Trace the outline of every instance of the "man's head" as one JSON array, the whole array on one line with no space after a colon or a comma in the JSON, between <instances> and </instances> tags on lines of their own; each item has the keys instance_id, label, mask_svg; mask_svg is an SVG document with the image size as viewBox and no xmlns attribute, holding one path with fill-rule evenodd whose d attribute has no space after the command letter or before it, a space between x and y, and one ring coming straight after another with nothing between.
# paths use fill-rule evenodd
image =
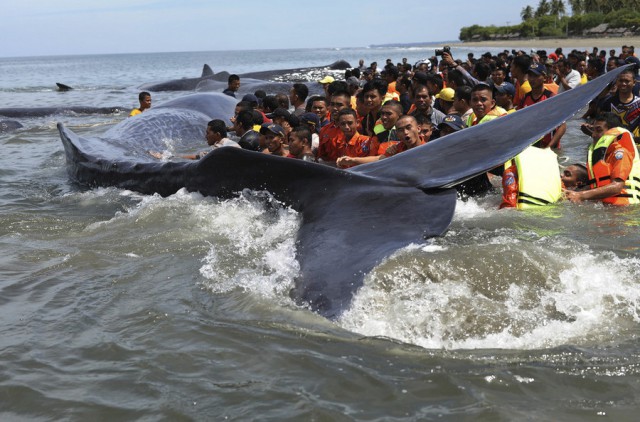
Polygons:
<instances>
[{"instance_id":1,"label":"man's head","mask_svg":"<svg viewBox=\"0 0 640 422\"><path fill-rule=\"evenodd\" d=\"M527 71L527 77L532 90L544 89L543 88L546 75L546 66L542 64L538 63L532 63L532 64Z\"/></svg>"},{"instance_id":2,"label":"man's head","mask_svg":"<svg viewBox=\"0 0 640 422\"><path fill-rule=\"evenodd\" d=\"M597 142L604 134L604 133L610 129L621 126L622 124L620 117L616 114L611 112L605 112L597 115L594 119L592 126L592 134L591 136L594 142Z\"/></svg>"},{"instance_id":3,"label":"man's head","mask_svg":"<svg viewBox=\"0 0 640 422\"><path fill-rule=\"evenodd\" d=\"M619 95L629 95L632 93L635 82L635 72L631 69L626 69L621 72L616 81L616 85L617 91Z\"/></svg>"},{"instance_id":4,"label":"man's head","mask_svg":"<svg viewBox=\"0 0 640 422\"><path fill-rule=\"evenodd\" d=\"M338 125L340 129L345 135L345 139L349 140L354 136L357 131L357 127L358 123L357 116L355 110L348 108L344 108L338 113L337 120Z\"/></svg>"},{"instance_id":5,"label":"man's head","mask_svg":"<svg viewBox=\"0 0 640 422\"><path fill-rule=\"evenodd\" d=\"M309 93L309 89L305 84L301 83L294 83L290 91L289 98L292 104L297 107L298 106L305 103L307 97Z\"/></svg>"},{"instance_id":6,"label":"man's head","mask_svg":"<svg viewBox=\"0 0 640 422\"><path fill-rule=\"evenodd\" d=\"M464 125L460 116L456 115L446 115L442 122L438 125L438 129L440 133L440 136L444 136L451 133L458 131L464 128Z\"/></svg>"},{"instance_id":7,"label":"man's head","mask_svg":"<svg viewBox=\"0 0 640 422\"><path fill-rule=\"evenodd\" d=\"M235 118L234 123L234 129L236 133L240 133L244 134L244 133L252 128L254 123L253 110L241 110Z\"/></svg>"},{"instance_id":8,"label":"man's head","mask_svg":"<svg viewBox=\"0 0 640 422\"><path fill-rule=\"evenodd\" d=\"M516 90L514 85L506 81L503 85L494 87L494 94L495 100L497 105L508 110L513 107L513 99L515 96Z\"/></svg>"},{"instance_id":9,"label":"man's head","mask_svg":"<svg viewBox=\"0 0 640 422\"><path fill-rule=\"evenodd\" d=\"M222 139L227 137L226 123L219 119L215 119L208 122L205 137L209 146L213 145L218 142Z\"/></svg>"},{"instance_id":10,"label":"man's head","mask_svg":"<svg viewBox=\"0 0 640 422\"><path fill-rule=\"evenodd\" d=\"M328 108L327 99L322 96L313 97L311 105L311 111L319 116L320 122L324 121L328 112Z\"/></svg>"},{"instance_id":11,"label":"man's head","mask_svg":"<svg viewBox=\"0 0 640 422\"><path fill-rule=\"evenodd\" d=\"M228 89L234 92L238 91L240 87L240 78L239 76L235 74L231 74L228 78Z\"/></svg>"},{"instance_id":12,"label":"man's head","mask_svg":"<svg viewBox=\"0 0 640 422\"><path fill-rule=\"evenodd\" d=\"M138 96L140 107L139 107L141 111L143 111L151 107L151 96L149 92L143 91L144 92L140 92Z\"/></svg>"},{"instance_id":13,"label":"man's head","mask_svg":"<svg viewBox=\"0 0 640 422\"><path fill-rule=\"evenodd\" d=\"M527 71L531 64L531 58L527 55L516 55L511 63L511 67L510 69L513 76L517 78L521 78L525 76Z\"/></svg>"},{"instance_id":14,"label":"man's head","mask_svg":"<svg viewBox=\"0 0 640 422\"><path fill-rule=\"evenodd\" d=\"M382 103L384 97L388 89L388 84L385 80L379 79L375 79L370 81L365 84L362 91L363 93L365 106L369 112L373 111L377 111L380 107Z\"/></svg>"},{"instance_id":15,"label":"man's head","mask_svg":"<svg viewBox=\"0 0 640 422\"><path fill-rule=\"evenodd\" d=\"M566 167L561 173L561 180L563 183L565 188L568 189L573 190L582 188L587 185L589 180L588 173L587 169L585 165L579 163L575 163Z\"/></svg>"},{"instance_id":16,"label":"man's head","mask_svg":"<svg viewBox=\"0 0 640 422\"><path fill-rule=\"evenodd\" d=\"M339 112L343 109L351 107L351 97L349 93L345 91L337 91L332 94L329 105L329 110L331 114L331 120L337 123L337 116Z\"/></svg>"},{"instance_id":17,"label":"man's head","mask_svg":"<svg viewBox=\"0 0 640 422\"><path fill-rule=\"evenodd\" d=\"M471 107L478 120L483 118L493 109L495 105L495 101L493 98L493 90L489 85L480 83L476 85L472 88L471 99Z\"/></svg>"},{"instance_id":18,"label":"man's head","mask_svg":"<svg viewBox=\"0 0 640 422\"><path fill-rule=\"evenodd\" d=\"M469 86L460 86L455 89L455 93L453 105L456 111L462 115L469 110L470 106L471 90L473 89Z\"/></svg>"},{"instance_id":19,"label":"man's head","mask_svg":"<svg viewBox=\"0 0 640 422\"><path fill-rule=\"evenodd\" d=\"M411 148L416 146L420 144L420 128L415 118L411 116L406 115L399 118L396 123L396 128L398 139L405 144L407 148Z\"/></svg>"},{"instance_id":20,"label":"man's head","mask_svg":"<svg viewBox=\"0 0 640 422\"><path fill-rule=\"evenodd\" d=\"M414 93L413 98L416 109L422 112L427 112L431 109L432 101L431 96L428 88L424 85L416 85L414 88Z\"/></svg>"},{"instance_id":21,"label":"man's head","mask_svg":"<svg viewBox=\"0 0 640 422\"><path fill-rule=\"evenodd\" d=\"M312 144L312 134L310 129L306 126L296 126L289 134L289 152L294 156L300 158L302 154L306 151L310 151Z\"/></svg>"},{"instance_id":22,"label":"man's head","mask_svg":"<svg viewBox=\"0 0 640 422\"><path fill-rule=\"evenodd\" d=\"M389 130L393 128L399 118L403 114L403 110L402 106L397 100L392 100L385 103L382 107L380 113L380 119L383 126L385 130Z\"/></svg>"},{"instance_id":23,"label":"man's head","mask_svg":"<svg viewBox=\"0 0 640 422\"><path fill-rule=\"evenodd\" d=\"M285 134L284 130L281 126L274 124L269 124L261 127L260 132L265 138L268 150L272 153L280 152L284 141Z\"/></svg>"}]
</instances>

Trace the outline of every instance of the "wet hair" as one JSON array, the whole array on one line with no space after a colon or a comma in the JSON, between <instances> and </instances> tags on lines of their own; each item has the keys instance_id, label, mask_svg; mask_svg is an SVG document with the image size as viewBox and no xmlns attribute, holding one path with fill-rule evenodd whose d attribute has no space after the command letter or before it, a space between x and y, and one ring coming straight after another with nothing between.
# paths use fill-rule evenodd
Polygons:
<instances>
[{"instance_id":1,"label":"wet hair","mask_svg":"<svg viewBox=\"0 0 640 422\"><path fill-rule=\"evenodd\" d=\"M357 124L357 115L356 111L351 108L344 108L338 112L337 119L335 120L339 120L341 116L348 115L349 115L353 116Z\"/></svg>"},{"instance_id":2,"label":"wet hair","mask_svg":"<svg viewBox=\"0 0 640 422\"><path fill-rule=\"evenodd\" d=\"M290 103L289 98L286 94L280 93L279 93L275 95L275 99L276 98L278 103L278 107L283 108L288 110L290 106Z\"/></svg>"},{"instance_id":3,"label":"wet hair","mask_svg":"<svg viewBox=\"0 0 640 422\"><path fill-rule=\"evenodd\" d=\"M412 82L410 77L406 75L403 76L399 78L397 83L405 87L406 87L407 90L410 91L412 87Z\"/></svg>"},{"instance_id":4,"label":"wet hair","mask_svg":"<svg viewBox=\"0 0 640 422\"><path fill-rule=\"evenodd\" d=\"M321 101L325 103L325 106L328 106L328 101L326 97L322 96L314 96L310 98L310 103L312 107L313 105L313 103L316 102Z\"/></svg>"},{"instance_id":5,"label":"wet hair","mask_svg":"<svg viewBox=\"0 0 640 422\"><path fill-rule=\"evenodd\" d=\"M212 132L217 133L223 137L227 137L227 132L226 125L224 121L219 119L215 119L208 122L208 127L210 127Z\"/></svg>"},{"instance_id":6,"label":"wet hair","mask_svg":"<svg viewBox=\"0 0 640 422\"><path fill-rule=\"evenodd\" d=\"M599 114L594 118L594 122L597 121L604 121L606 125L609 129L617 127L622 126L622 122L619 116L612 112L604 112Z\"/></svg>"},{"instance_id":7,"label":"wet hair","mask_svg":"<svg viewBox=\"0 0 640 422\"><path fill-rule=\"evenodd\" d=\"M230 74L228 78L228 83L230 84L234 81L239 81L240 79L240 77L236 74Z\"/></svg>"},{"instance_id":8,"label":"wet hair","mask_svg":"<svg viewBox=\"0 0 640 422\"><path fill-rule=\"evenodd\" d=\"M492 99L493 97L493 88L489 85L485 83L480 83L476 85L471 89L471 94L475 92L482 91L487 91L491 93Z\"/></svg>"},{"instance_id":9,"label":"wet hair","mask_svg":"<svg viewBox=\"0 0 640 422\"><path fill-rule=\"evenodd\" d=\"M244 130L248 130L252 128L254 124L253 111L251 110L241 110L236 117L236 121Z\"/></svg>"},{"instance_id":10,"label":"wet hair","mask_svg":"<svg viewBox=\"0 0 640 422\"><path fill-rule=\"evenodd\" d=\"M385 80L377 78L367 82L363 87L362 92L366 94L366 93L374 90L378 92L381 97L383 97L386 95L388 88L388 82Z\"/></svg>"},{"instance_id":11,"label":"wet hair","mask_svg":"<svg viewBox=\"0 0 640 422\"><path fill-rule=\"evenodd\" d=\"M144 101L144 100L148 95L150 98L151 94L150 93L146 91L143 91L139 93L138 98L140 102Z\"/></svg>"},{"instance_id":12,"label":"wet hair","mask_svg":"<svg viewBox=\"0 0 640 422\"><path fill-rule=\"evenodd\" d=\"M598 58L592 58L588 60L588 66L589 66L596 70L596 72L600 75L604 73L605 67L605 63L601 60Z\"/></svg>"},{"instance_id":13,"label":"wet hair","mask_svg":"<svg viewBox=\"0 0 640 422\"><path fill-rule=\"evenodd\" d=\"M264 98L262 103L263 105L263 109L268 111L271 112L275 110L275 109L279 107L278 101L274 95L269 95Z\"/></svg>"},{"instance_id":14,"label":"wet hair","mask_svg":"<svg viewBox=\"0 0 640 422\"><path fill-rule=\"evenodd\" d=\"M483 81L487 80L491 73L491 68L487 63L482 61L478 61L474 66L474 69L478 80Z\"/></svg>"},{"instance_id":15,"label":"wet hair","mask_svg":"<svg viewBox=\"0 0 640 422\"><path fill-rule=\"evenodd\" d=\"M312 132L311 130L308 126L304 125L299 125L295 127L294 127L291 132L296 134L303 142L309 146L313 145L312 144Z\"/></svg>"},{"instance_id":16,"label":"wet hair","mask_svg":"<svg viewBox=\"0 0 640 422\"><path fill-rule=\"evenodd\" d=\"M469 104L471 97L472 88L468 86L460 86L456 88L455 93L455 97L459 100L466 100Z\"/></svg>"},{"instance_id":17,"label":"wet hair","mask_svg":"<svg viewBox=\"0 0 640 422\"><path fill-rule=\"evenodd\" d=\"M531 64L531 60L530 56L526 55L521 55L513 57L512 65L519 69L524 73L526 73Z\"/></svg>"},{"instance_id":18,"label":"wet hair","mask_svg":"<svg viewBox=\"0 0 640 422\"><path fill-rule=\"evenodd\" d=\"M456 69L450 69L447 74L447 79L448 77L449 82L454 84L457 86L461 86L466 85L466 80L462 72Z\"/></svg>"},{"instance_id":19,"label":"wet hair","mask_svg":"<svg viewBox=\"0 0 640 422\"><path fill-rule=\"evenodd\" d=\"M252 112L253 120L253 124L256 125L260 125L264 123L264 118L261 112L257 110L253 110Z\"/></svg>"},{"instance_id":20,"label":"wet hair","mask_svg":"<svg viewBox=\"0 0 640 422\"><path fill-rule=\"evenodd\" d=\"M398 114L400 116L404 115L403 114L403 108L400 102L396 100L389 100L382 105L382 108L391 108L395 110Z\"/></svg>"},{"instance_id":21,"label":"wet hair","mask_svg":"<svg viewBox=\"0 0 640 422\"><path fill-rule=\"evenodd\" d=\"M305 101L309 93L309 89L308 89L307 85L306 85L302 83L294 83L292 87L297 96L301 101Z\"/></svg>"},{"instance_id":22,"label":"wet hair","mask_svg":"<svg viewBox=\"0 0 640 422\"><path fill-rule=\"evenodd\" d=\"M327 92L329 96L333 96L334 92L341 91L346 91L348 90L348 86L346 82L347 81L335 81L331 83L330 83L327 89Z\"/></svg>"},{"instance_id":23,"label":"wet hair","mask_svg":"<svg viewBox=\"0 0 640 422\"><path fill-rule=\"evenodd\" d=\"M444 86L444 82L442 76L438 74L429 74L427 81L433 83L440 91Z\"/></svg>"},{"instance_id":24,"label":"wet hair","mask_svg":"<svg viewBox=\"0 0 640 422\"><path fill-rule=\"evenodd\" d=\"M261 103L267 95L265 91L260 89L254 92L254 94L258 99Z\"/></svg>"},{"instance_id":25,"label":"wet hair","mask_svg":"<svg viewBox=\"0 0 640 422\"><path fill-rule=\"evenodd\" d=\"M236 104L236 107L240 108L242 110L251 110L254 108L251 102L245 101L241 101Z\"/></svg>"},{"instance_id":26,"label":"wet hair","mask_svg":"<svg viewBox=\"0 0 640 422\"><path fill-rule=\"evenodd\" d=\"M589 182L589 177L587 168L584 164L580 163L574 163L570 165L573 166L577 167L576 177L576 181L577 187L586 186Z\"/></svg>"}]
</instances>

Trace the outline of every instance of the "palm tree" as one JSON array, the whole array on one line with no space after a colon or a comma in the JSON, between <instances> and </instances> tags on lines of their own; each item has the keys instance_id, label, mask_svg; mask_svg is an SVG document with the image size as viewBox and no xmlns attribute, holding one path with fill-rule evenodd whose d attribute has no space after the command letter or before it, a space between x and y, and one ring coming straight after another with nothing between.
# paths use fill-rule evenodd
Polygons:
<instances>
[{"instance_id":1,"label":"palm tree","mask_svg":"<svg viewBox=\"0 0 640 422\"><path fill-rule=\"evenodd\" d=\"M521 10L521 17L523 21L524 22L525 22L532 19L534 16L534 12L532 7L531 6L527 6Z\"/></svg>"},{"instance_id":2,"label":"palm tree","mask_svg":"<svg viewBox=\"0 0 640 422\"><path fill-rule=\"evenodd\" d=\"M564 1L560 0L551 0L550 9L550 14L557 17L561 17L566 14L565 6Z\"/></svg>"},{"instance_id":3,"label":"palm tree","mask_svg":"<svg viewBox=\"0 0 640 422\"><path fill-rule=\"evenodd\" d=\"M550 5L548 1L546 0L540 0L540 1L537 8L535 12L535 17L540 17L548 15L550 11Z\"/></svg>"},{"instance_id":4,"label":"palm tree","mask_svg":"<svg viewBox=\"0 0 640 422\"><path fill-rule=\"evenodd\" d=\"M569 3L571 7L573 17L574 16L579 15L585 12L584 4L584 0L569 0Z\"/></svg>"}]
</instances>

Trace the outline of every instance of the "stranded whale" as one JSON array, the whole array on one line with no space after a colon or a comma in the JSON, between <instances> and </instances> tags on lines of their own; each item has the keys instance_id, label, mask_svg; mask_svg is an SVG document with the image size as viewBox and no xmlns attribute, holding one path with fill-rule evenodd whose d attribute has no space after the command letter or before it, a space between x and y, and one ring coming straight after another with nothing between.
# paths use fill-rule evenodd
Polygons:
<instances>
[{"instance_id":1,"label":"stranded whale","mask_svg":"<svg viewBox=\"0 0 640 422\"><path fill-rule=\"evenodd\" d=\"M0 108L0 116L15 118L21 118L42 117L55 115L72 114L115 114L129 110L129 108L115 106L111 107L74 106L68 106L64 107L33 107L29 108L25 107L9 108Z\"/></svg>"},{"instance_id":2,"label":"stranded whale","mask_svg":"<svg viewBox=\"0 0 640 422\"><path fill-rule=\"evenodd\" d=\"M236 195L244 189L266 190L301 214L302 222L298 235L297 254L300 265L300 275L292 292L292 298L329 318L335 318L350 306L351 300L368 272L397 249L445 233L455 211L456 193L451 187L503 163L572 116L616 78L620 68L577 88L507 116L451 134L385 160L356 167L348 171L308 162L231 148L222 148L212 151L199 161L181 161L163 162L151 158L145 150L161 147L163 137L202 144L204 126L209 118L229 118L235 100L222 94L194 94L157 106L134 119L128 119L108 131L100 138L86 139L78 136L59 123L58 128L64 146L70 177L79 183L90 186L116 186L145 193L172 194L181 188L223 198Z\"/></svg>"},{"instance_id":3,"label":"stranded whale","mask_svg":"<svg viewBox=\"0 0 640 422\"><path fill-rule=\"evenodd\" d=\"M148 83L138 87L142 90L155 92L166 91L193 91L199 82L212 78L214 76L214 72L208 64L204 64L201 76L196 78L185 78L172 80L156 83Z\"/></svg>"}]
</instances>

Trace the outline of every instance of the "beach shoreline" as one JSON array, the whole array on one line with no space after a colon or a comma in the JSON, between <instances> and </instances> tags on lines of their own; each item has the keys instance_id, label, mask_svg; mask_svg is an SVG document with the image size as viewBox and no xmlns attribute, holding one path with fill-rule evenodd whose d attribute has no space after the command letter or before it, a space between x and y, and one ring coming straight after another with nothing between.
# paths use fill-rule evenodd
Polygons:
<instances>
[{"instance_id":1,"label":"beach shoreline","mask_svg":"<svg viewBox=\"0 0 640 422\"><path fill-rule=\"evenodd\" d=\"M537 38L529 39L499 40L462 42L451 43L450 46L461 47L480 47L495 48L504 47L505 49L532 48L539 50L543 49L550 50L560 47L564 49L588 49L590 52L593 47L608 50L614 48L619 51L623 45L627 45L640 46L640 37L611 37L607 38L561 38L541 39Z\"/></svg>"}]
</instances>

